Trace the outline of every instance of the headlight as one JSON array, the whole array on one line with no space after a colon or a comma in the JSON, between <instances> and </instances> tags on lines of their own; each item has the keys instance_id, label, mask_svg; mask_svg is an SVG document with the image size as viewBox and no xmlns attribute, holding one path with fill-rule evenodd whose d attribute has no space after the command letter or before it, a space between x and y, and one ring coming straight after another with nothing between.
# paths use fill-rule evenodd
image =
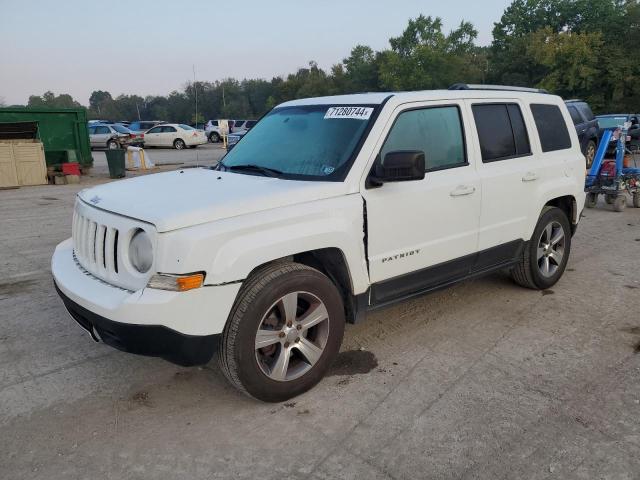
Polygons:
<instances>
[{"instance_id":1,"label":"headlight","mask_svg":"<svg viewBox=\"0 0 640 480\"><path fill-rule=\"evenodd\" d=\"M138 229L132 237L129 247L129 258L134 268L141 273L146 273L151 268L153 261L153 249L151 241L147 233L143 229Z\"/></svg>"}]
</instances>

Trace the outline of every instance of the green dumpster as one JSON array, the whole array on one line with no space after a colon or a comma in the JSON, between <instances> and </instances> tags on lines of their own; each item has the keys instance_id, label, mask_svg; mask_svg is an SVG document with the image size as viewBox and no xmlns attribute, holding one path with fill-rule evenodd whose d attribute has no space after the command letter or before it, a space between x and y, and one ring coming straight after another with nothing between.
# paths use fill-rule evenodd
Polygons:
<instances>
[{"instance_id":1,"label":"green dumpster","mask_svg":"<svg viewBox=\"0 0 640 480\"><path fill-rule=\"evenodd\" d=\"M125 177L125 149L110 149L105 151L106 156L107 160L109 173L111 178L120 178Z\"/></svg>"},{"instance_id":2,"label":"green dumpster","mask_svg":"<svg viewBox=\"0 0 640 480\"><path fill-rule=\"evenodd\" d=\"M8 108L0 108L0 138L35 138L40 140L44 147L46 163L50 166L72 161L78 161L82 167L87 168L93 166L88 133L86 108L11 107Z\"/></svg>"}]
</instances>

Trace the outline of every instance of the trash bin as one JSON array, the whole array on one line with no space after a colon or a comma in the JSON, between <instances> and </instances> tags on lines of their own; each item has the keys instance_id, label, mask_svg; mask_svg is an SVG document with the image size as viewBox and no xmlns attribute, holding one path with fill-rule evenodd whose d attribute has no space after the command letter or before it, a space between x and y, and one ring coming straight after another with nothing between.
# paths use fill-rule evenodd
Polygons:
<instances>
[{"instance_id":1,"label":"trash bin","mask_svg":"<svg viewBox=\"0 0 640 480\"><path fill-rule=\"evenodd\" d=\"M105 151L109 170L110 178L120 178L125 177L125 149L110 149Z\"/></svg>"}]
</instances>

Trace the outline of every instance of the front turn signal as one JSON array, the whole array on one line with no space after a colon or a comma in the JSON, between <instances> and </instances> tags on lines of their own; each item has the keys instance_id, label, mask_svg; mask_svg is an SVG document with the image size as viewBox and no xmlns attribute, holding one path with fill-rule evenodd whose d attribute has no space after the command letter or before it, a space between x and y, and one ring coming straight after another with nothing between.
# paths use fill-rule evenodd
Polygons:
<instances>
[{"instance_id":1,"label":"front turn signal","mask_svg":"<svg viewBox=\"0 0 640 480\"><path fill-rule=\"evenodd\" d=\"M204 273L195 273L193 274L180 275L166 274L157 274L152 276L148 283L147 287L157 289L182 292L202 287L204 279Z\"/></svg>"}]
</instances>

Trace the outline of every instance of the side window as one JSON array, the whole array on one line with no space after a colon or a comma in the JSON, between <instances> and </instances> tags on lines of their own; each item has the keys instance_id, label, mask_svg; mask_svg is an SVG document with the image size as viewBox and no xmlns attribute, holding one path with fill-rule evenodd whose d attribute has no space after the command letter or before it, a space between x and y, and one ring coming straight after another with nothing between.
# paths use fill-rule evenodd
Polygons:
<instances>
[{"instance_id":1,"label":"side window","mask_svg":"<svg viewBox=\"0 0 640 480\"><path fill-rule=\"evenodd\" d=\"M576 105L578 109L582 114L587 121L591 121L595 118L588 104L584 103L580 103Z\"/></svg>"},{"instance_id":2,"label":"side window","mask_svg":"<svg viewBox=\"0 0 640 480\"><path fill-rule=\"evenodd\" d=\"M89 127L89 135L94 135L95 133L96 127Z\"/></svg>"},{"instance_id":3,"label":"side window","mask_svg":"<svg viewBox=\"0 0 640 480\"><path fill-rule=\"evenodd\" d=\"M520 108L517 104L475 104L472 108L481 147L482 159L484 163L515 158L532 154L527 131Z\"/></svg>"},{"instance_id":4,"label":"side window","mask_svg":"<svg viewBox=\"0 0 640 480\"><path fill-rule=\"evenodd\" d=\"M164 127L162 127L162 133L174 133L177 131L174 127L166 126Z\"/></svg>"},{"instance_id":5,"label":"side window","mask_svg":"<svg viewBox=\"0 0 640 480\"><path fill-rule=\"evenodd\" d=\"M425 152L426 171L455 167L467 164L463 130L459 108L455 106L444 106L442 107L432 107L405 111L399 114L381 150L381 157L392 151L414 150Z\"/></svg>"},{"instance_id":6,"label":"side window","mask_svg":"<svg viewBox=\"0 0 640 480\"><path fill-rule=\"evenodd\" d=\"M99 134L107 134L111 133L109 128L105 126L98 126L100 127L96 127L96 133Z\"/></svg>"},{"instance_id":7,"label":"side window","mask_svg":"<svg viewBox=\"0 0 640 480\"><path fill-rule=\"evenodd\" d=\"M582 123L583 121L576 107L572 106L568 106L568 110L575 126Z\"/></svg>"},{"instance_id":8,"label":"side window","mask_svg":"<svg viewBox=\"0 0 640 480\"><path fill-rule=\"evenodd\" d=\"M161 127L156 127L151 129L146 133L151 134L160 133L161 131Z\"/></svg>"},{"instance_id":9,"label":"side window","mask_svg":"<svg viewBox=\"0 0 640 480\"><path fill-rule=\"evenodd\" d=\"M543 152L547 152L571 148L571 141L567 127L563 116L558 106L547 104L531 104L531 109L539 135Z\"/></svg>"},{"instance_id":10,"label":"side window","mask_svg":"<svg viewBox=\"0 0 640 480\"><path fill-rule=\"evenodd\" d=\"M219 126L218 122L219 121L215 120L213 121L212 122L212 126L217 127Z\"/></svg>"}]
</instances>

